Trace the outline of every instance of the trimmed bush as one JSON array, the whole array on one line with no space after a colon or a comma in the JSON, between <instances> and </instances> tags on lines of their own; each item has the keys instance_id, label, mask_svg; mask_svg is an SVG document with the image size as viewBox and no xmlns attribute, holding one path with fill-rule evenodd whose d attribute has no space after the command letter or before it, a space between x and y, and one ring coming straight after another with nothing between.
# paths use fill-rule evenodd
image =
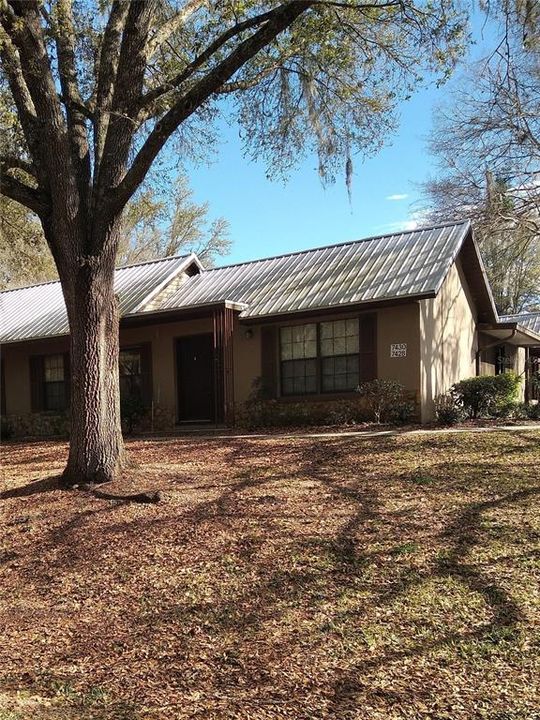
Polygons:
<instances>
[{"instance_id":1,"label":"trimmed bush","mask_svg":"<svg viewBox=\"0 0 540 720\"><path fill-rule=\"evenodd\" d=\"M386 422L394 422L398 421L405 422L409 419L413 411L412 404L408 402L406 392L404 386L396 380L390 380L376 379L371 381L363 383L359 386L357 391L364 401L366 406L377 423Z\"/></svg>"},{"instance_id":2,"label":"trimmed bush","mask_svg":"<svg viewBox=\"0 0 540 720\"><path fill-rule=\"evenodd\" d=\"M135 428L141 421L147 413L147 409L141 398L136 395L128 395L121 398L121 419L123 428L127 434L133 434Z\"/></svg>"},{"instance_id":3,"label":"trimmed bush","mask_svg":"<svg viewBox=\"0 0 540 720\"><path fill-rule=\"evenodd\" d=\"M444 393L437 396L434 401L436 418L439 424L448 426L456 424L461 419L462 411L455 397L450 393Z\"/></svg>"},{"instance_id":4,"label":"trimmed bush","mask_svg":"<svg viewBox=\"0 0 540 720\"><path fill-rule=\"evenodd\" d=\"M14 435L14 429L11 423L4 417L0 417L0 440L7 440L11 439Z\"/></svg>"},{"instance_id":5,"label":"trimmed bush","mask_svg":"<svg viewBox=\"0 0 540 720\"><path fill-rule=\"evenodd\" d=\"M260 429L276 427L303 427L327 425L342 426L362 422L368 420L368 414L359 397L349 400L333 400L290 402L284 402L275 400L266 400L248 401L237 409L236 422L238 426L250 429Z\"/></svg>"},{"instance_id":6,"label":"trimmed bush","mask_svg":"<svg viewBox=\"0 0 540 720\"><path fill-rule=\"evenodd\" d=\"M518 405L515 413L516 417L525 419L534 420L540 420L540 403L522 403Z\"/></svg>"},{"instance_id":7,"label":"trimmed bush","mask_svg":"<svg viewBox=\"0 0 540 720\"><path fill-rule=\"evenodd\" d=\"M508 372L493 376L481 376L468 378L453 385L451 389L451 393L460 407L469 418L506 416L515 408L521 379L513 372Z\"/></svg>"},{"instance_id":8,"label":"trimmed bush","mask_svg":"<svg viewBox=\"0 0 540 720\"><path fill-rule=\"evenodd\" d=\"M236 417L237 425L251 429L274 427L300 427L328 425L335 426L344 426L369 421L379 416L378 422L408 422L417 408L400 382L378 380L363 384L351 396L338 399L312 398L297 401L268 399L268 395L260 380L256 379L253 383L249 399L237 408Z\"/></svg>"}]
</instances>

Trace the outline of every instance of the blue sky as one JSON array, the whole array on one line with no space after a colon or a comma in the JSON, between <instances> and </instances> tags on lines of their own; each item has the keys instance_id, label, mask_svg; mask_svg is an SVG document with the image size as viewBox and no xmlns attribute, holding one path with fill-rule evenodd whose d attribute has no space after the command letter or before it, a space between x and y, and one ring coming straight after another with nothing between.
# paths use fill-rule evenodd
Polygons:
<instances>
[{"instance_id":1,"label":"blue sky","mask_svg":"<svg viewBox=\"0 0 540 720\"><path fill-rule=\"evenodd\" d=\"M226 216L231 226L232 251L222 262L235 262L356 239L414 227L421 219L418 214L421 191L417 185L435 173L435 166L426 149L426 139L431 127L434 109L447 96L453 80L440 88L433 84L420 90L407 102L400 107L400 127L376 156L362 162L358 156L355 162L351 204L348 199L344 178L338 178L334 185L323 187L317 173L316 157L307 158L290 176L286 184L266 179L264 162L253 162L243 157L237 129L222 123L220 130L221 143L215 160L211 165L189 168L188 176L197 201L209 201L211 216ZM474 58L484 54L486 40L482 38L482 19L477 15L473 22L473 32L477 41L457 74Z\"/></svg>"}]
</instances>

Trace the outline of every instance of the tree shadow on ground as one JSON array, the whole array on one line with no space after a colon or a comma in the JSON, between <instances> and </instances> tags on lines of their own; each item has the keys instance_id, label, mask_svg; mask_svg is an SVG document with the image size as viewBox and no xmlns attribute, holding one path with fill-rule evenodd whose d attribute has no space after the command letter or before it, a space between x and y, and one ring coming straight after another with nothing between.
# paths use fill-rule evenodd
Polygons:
<instances>
[{"instance_id":1,"label":"tree shadow on ground","mask_svg":"<svg viewBox=\"0 0 540 720\"><path fill-rule=\"evenodd\" d=\"M284 460L250 468L251 459L261 461L261 445L233 445L223 454L235 475L226 483L209 472L202 478L222 485L219 494L176 512L149 514L113 517L117 505L102 505L59 524L33 551L36 573L47 552L65 546L67 553L51 554L46 573L68 573L82 561L97 566L104 550L128 537L136 537L139 550L148 536L150 547L154 533L167 534L165 541L178 550L195 546L205 535L210 548L204 562L223 564L222 545L211 545L215 535L226 534L235 584L203 601L180 593L143 611L134 608L132 622L138 633L153 640L158 630L175 641L171 650L155 660L157 667L165 671L177 656L197 655L200 637L228 638L228 650L215 651L213 685L228 692L235 681L255 687L276 682L272 660L325 641L323 635L313 638L313 624L308 628L287 625L284 620L286 613L302 605L310 620L342 594L358 586L367 563L387 563L388 547L380 551L370 546L370 538L391 540L391 530L403 534L403 521L414 517L412 508L390 510L384 506L387 479L389 488L405 487L411 494L420 490L396 475L372 478L373 466L359 462L343 465L342 449L352 446L349 438L328 445L310 443L300 448L281 443L271 451L294 460L295 468L287 468ZM414 639L403 648L384 647L375 656L367 652L344 668L339 662L333 667L326 693L329 716L344 718L364 690L369 672L398 661L428 655L435 650L502 633L513 639L524 619L521 608L490 572L491 564L470 562L470 551L483 542L482 525L484 514L527 502L540 494L540 486L522 488L484 501L457 504L437 536L447 548L443 557L434 557L431 565L420 573L394 568L391 586L377 583L377 575L370 586L373 602L387 606L404 598L415 585L446 578L481 596L491 618L485 623L457 631L443 625L428 642ZM294 484L307 479L324 492L326 502L342 508L332 532L318 532L316 526L299 527L287 534L287 524L301 517L277 497L275 488L284 481ZM112 523L101 524L90 544L73 553L73 547L96 511L112 513ZM457 476L470 476L470 492L488 489L481 473L475 476L476 464L466 460L453 462ZM260 640L263 633L282 623L281 632L268 647ZM276 546L276 564L266 564L262 558L265 543ZM377 453L397 452L395 445L384 440L385 446L376 448ZM252 638L257 637L257 653L250 652ZM307 690L307 680L296 688L300 695ZM309 495L306 490L301 498L308 508ZM363 600L352 611L361 615ZM249 538L250 526L260 534ZM79 652L74 644L71 653Z\"/></svg>"},{"instance_id":2,"label":"tree shadow on ground","mask_svg":"<svg viewBox=\"0 0 540 720\"><path fill-rule=\"evenodd\" d=\"M17 487L0 492L0 500L4 500L12 498L21 498L57 490L60 488L60 476L53 476L35 480L26 485Z\"/></svg>"},{"instance_id":3,"label":"tree shadow on ground","mask_svg":"<svg viewBox=\"0 0 540 720\"><path fill-rule=\"evenodd\" d=\"M535 486L483 502L469 504L441 534L450 544L450 551L438 560L430 574L412 579L412 583L403 578L403 582L393 591L384 595L384 601L389 602L402 596L415 584L419 584L438 577L442 579L450 577L469 588L472 592L479 593L490 610L492 619L476 630L457 632L442 632L439 638L431 642L423 642L403 651L390 651L375 659L367 659L357 663L340 674L335 681L331 709L338 717L363 688L362 677L369 671L385 663L390 663L427 654L433 650L473 640L479 641L503 635L507 639L516 640L520 625L525 620L522 610L505 588L494 582L492 574L488 572L492 567L491 563L479 564L467 562L465 557L481 540L481 522L483 513L490 510L503 508L524 502L540 494L540 486Z\"/></svg>"}]
</instances>

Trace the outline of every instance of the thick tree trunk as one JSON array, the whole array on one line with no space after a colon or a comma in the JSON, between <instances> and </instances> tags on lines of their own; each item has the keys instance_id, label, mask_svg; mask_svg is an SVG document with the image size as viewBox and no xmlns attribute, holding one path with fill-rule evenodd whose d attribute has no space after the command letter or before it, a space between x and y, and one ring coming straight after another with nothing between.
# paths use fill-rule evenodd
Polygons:
<instances>
[{"instance_id":1,"label":"thick tree trunk","mask_svg":"<svg viewBox=\"0 0 540 720\"><path fill-rule=\"evenodd\" d=\"M64 293L70 326L71 372L71 436L68 462L63 475L63 482L69 486L84 483L96 484L114 480L121 471L124 461L124 448L121 430L118 362L119 342L119 316L117 299L114 294L114 262L105 263L101 261L96 269L90 263L79 270L73 282L64 283Z\"/></svg>"}]
</instances>

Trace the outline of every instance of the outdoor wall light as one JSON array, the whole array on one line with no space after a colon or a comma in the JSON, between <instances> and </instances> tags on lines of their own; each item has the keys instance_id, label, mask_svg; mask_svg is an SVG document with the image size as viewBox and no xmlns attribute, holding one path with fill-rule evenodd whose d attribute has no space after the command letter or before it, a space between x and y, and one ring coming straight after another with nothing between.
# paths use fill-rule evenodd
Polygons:
<instances>
[{"instance_id":1,"label":"outdoor wall light","mask_svg":"<svg viewBox=\"0 0 540 720\"><path fill-rule=\"evenodd\" d=\"M251 329L247 329L245 332L245 338L248 340L252 338L253 336L253 330Z\"/></svg>"}]
</instances>

